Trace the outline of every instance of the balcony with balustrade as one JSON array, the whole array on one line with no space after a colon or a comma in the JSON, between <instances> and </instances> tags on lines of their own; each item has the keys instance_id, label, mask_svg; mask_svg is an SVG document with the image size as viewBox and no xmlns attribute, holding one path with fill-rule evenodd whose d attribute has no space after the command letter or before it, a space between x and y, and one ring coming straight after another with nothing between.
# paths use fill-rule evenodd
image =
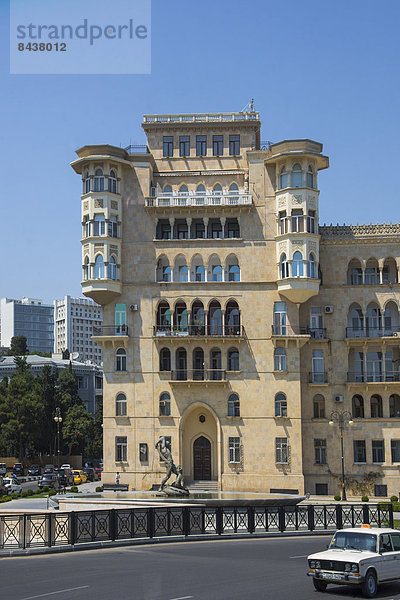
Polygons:
<instances>
[{"instance_id":1,"label":"balcony with balustrade","mask_svg":"<svg viewBox=\"0 0 400 600\"><path fill-rule=\"evenodd\" d=\"M145 198L145 208L158 211L172 209L185 211L189 209L208 209L211 207L214 209L230 209L237 207L239 210L252 208L253 204L252 195L243 189L240 189L234 192L227 190L222 190L218 192L211 190L201 193L194 191L183 192L175 191L167 193L163 192L158 192L153 196Z\"/></svg>"},{"instance_id":2,"label":"balcony with balustrade","mask_svg":"<svg viewBox=\"0 0 400 600\"><path fill-rule=\"evenodd\" d=\"M219 383L226 384L227 378L227 374L226 370L220 369L202 369L181 369L170 371L170 383L200 383L202 384L207 383Z\"/></svg>"},{"instance_id":3,"label":"balcony with balustrade","mask_svg":"<svg viewBox=\"0 0 400 600\"><path fill-rule=\"evenodd\" d=\"M166 338L171 341L182 341L182 339L195 340L203 339L204 341L213 340L216 338L229 340L231 341L236 340L240 341L245 339L245 328L241 325L193 325L181 326L157 325L153 327L153 337L157 339L165 340Z\"/></svg>"},{"instance_id":4,"label":"balcony with balustrade","mask_svg":"<svg viewBox=\"0 0 400 600\"><path fill-rule=\"evenodd\" d=\"M93 341L100 345L106 342L111 342L114 347L123 346L129 339L129 331L127 325L123 324L124 325L111 325L93 326L93 332L91 337L92 341Z\"/></svg>"}]
</instances>

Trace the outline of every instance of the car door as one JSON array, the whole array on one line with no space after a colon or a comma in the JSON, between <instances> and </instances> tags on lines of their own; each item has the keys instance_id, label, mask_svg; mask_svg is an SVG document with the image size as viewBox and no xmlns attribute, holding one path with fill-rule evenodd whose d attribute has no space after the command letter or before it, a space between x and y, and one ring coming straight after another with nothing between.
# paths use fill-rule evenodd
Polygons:
<instances>
[{"instance_id":1,"label":"car door","mask_svg":"<svg viewBox=\"0 0 400 600\"><path fill-rule=\"evenodd\" d=\"M395 535L394 533L390 535L392 543L393 551L394 556L395 554L394 567L394 573L393 577L398 578L400 579L400 533L396 534Z\"/></svg>"},{"instance_id":2,"label":"car door","mask_svg":"<svg viewBox=\"0 0 400 600\"><path fill-rule=\"evenodd\" d=\"M393 548L390 534L381 534L379 541L379 552L381 556L382 573L381 580L393 579L397 577L398 566L397 558L398 552L394 551L393 552Z\"/></svg>"}]
</instances>

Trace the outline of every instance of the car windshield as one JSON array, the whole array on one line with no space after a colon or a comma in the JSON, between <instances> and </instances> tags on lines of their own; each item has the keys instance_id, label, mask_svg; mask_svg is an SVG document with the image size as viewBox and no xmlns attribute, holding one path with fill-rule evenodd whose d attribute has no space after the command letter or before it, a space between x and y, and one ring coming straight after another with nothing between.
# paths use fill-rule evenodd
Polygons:
<instances>
[{"instance_id":1,"label":"car windshield","mask_svg":"<svg viewBox=\"0 0 400 600\"><path fill-rule=\"evenodd\" d=\"M377 538L374 534L353 532L346 532L342 531L336 533L331 542L329 548L331 549L335 548L340 549L353 549L363 551L376 552L376 543Z\"/></svg>"}]
</instances>

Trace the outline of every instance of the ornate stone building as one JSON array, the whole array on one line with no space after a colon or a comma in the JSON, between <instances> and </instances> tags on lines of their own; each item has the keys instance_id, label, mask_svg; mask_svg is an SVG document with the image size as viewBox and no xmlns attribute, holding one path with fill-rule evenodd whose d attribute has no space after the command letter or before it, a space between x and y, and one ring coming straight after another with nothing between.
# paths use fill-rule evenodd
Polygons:
<instances>
[{"instance_id":1,"label":"ornate stone building","mask_svg":"<svg viewBox=\"0 0 400 600\"><path fill-rule=\"evenodd\" d=\"M104 323L93 339L104 348L104 481L111 481L118 469L122 481L137 489L149 489L160 480L163 469L153 447L160 435L170 436L175 460L181 464L186 482L201 480L221 490L291 491L336 494L341 465L339 427L329 427L332 411L348 411L344 433L346 474L360 479L374 471L376 496L399 492L400 434L398 279L400 226L319 227L319 172L329 166L320 143L306 139L266 144L261 143L259 113L146 115L142 125L147 137L147 147L123 149L107 145L83 146L72 166L82 178L82 237L83 293L103 306Z\"/></svg>"}]
</instances>

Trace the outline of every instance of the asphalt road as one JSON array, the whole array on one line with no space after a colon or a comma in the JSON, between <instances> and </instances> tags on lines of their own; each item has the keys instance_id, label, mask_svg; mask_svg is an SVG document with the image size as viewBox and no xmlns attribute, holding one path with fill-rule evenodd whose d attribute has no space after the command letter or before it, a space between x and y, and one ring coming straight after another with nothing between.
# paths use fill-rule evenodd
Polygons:
<instances>
[{"instance_id":1,"label":"asphalt road","mask_svg":"<svg viewBox=\"0 0 400 600\"><path fill-rule=\"evenodd\" d=\"M0 559L1 598L17 600L53 600L173 600L282 600L323 600L361 598L361 593L356 589L330 586L325 594L315 592L311 581L306 575L306 555L326 547L328 537L306 537L302 538L284 538L208 541L140 546L42 556L18 557ZM400 583L382 585L377 598L398 600L400 596Z\"/></svg>"}]
</instances>

